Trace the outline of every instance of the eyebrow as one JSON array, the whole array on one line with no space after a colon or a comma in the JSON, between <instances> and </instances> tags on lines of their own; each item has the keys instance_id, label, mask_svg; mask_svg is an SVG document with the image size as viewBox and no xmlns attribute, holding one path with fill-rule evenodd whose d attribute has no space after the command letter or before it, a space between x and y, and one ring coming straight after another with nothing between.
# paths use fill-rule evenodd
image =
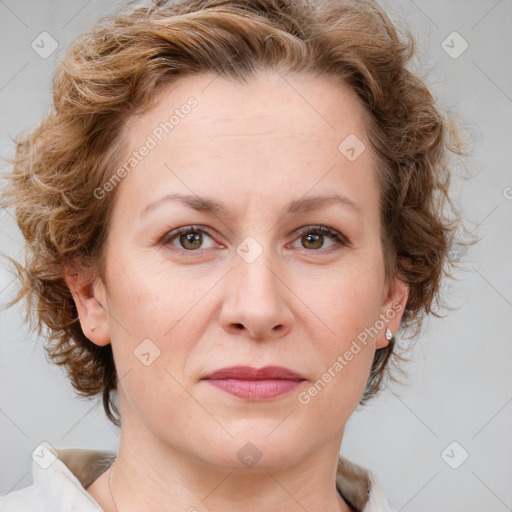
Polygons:
<instances>
[{"instance_id":1,"label":"eyebrow","mask_svg":"<svg viewBox=\"0 0 512 512\"><path fill-rule=\"evenodd\" d=\"M235 216L226 205L207 197L201 197L194 195L189 195L176 193L174 194L168 194L157 200L146 205L140 213L140 217L144 216L152 210L165 203L175 201L182 203L199 212L211 213L220 217L231 218ZM332 195L303 198L291 201L285 210L285 214L295 214L313 211L335 204L338 204L350 209L356 213L361 214L363 209L355 202L351 199L341 194L332 194Z\"/></svg>"}]
</instances>

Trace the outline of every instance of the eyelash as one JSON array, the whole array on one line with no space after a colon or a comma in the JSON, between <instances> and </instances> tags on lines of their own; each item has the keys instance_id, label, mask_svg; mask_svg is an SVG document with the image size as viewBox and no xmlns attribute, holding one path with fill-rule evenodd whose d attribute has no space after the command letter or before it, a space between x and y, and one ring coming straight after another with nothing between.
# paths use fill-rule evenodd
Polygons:
<instances>
[{"instance_id":1,"label":"eyelash","mask_svg":"<svg viewBox=\"0 0 512 512\"><path fill-rule=\"evenodd\" d=\"M340 246L346 247L350 246L350 242L339 232L326 226L318 225L313 226L309 226L299 229L297 236L293 241L294 242L303 235L308 233L326 235L331 237L336 242L329 248L324 250L320 249L302 249L306 251L319 252L324 254L328 254L339 249ZM171 242L181 235L200 232L205 233L211 238L215 238L205 226L192 225L179 228L164 235L160 240L160 244L166 246L172 245ZM206 249L187 250L172 246L176 251L189 255L202 255Z\"/></svg>"}]
</instances>

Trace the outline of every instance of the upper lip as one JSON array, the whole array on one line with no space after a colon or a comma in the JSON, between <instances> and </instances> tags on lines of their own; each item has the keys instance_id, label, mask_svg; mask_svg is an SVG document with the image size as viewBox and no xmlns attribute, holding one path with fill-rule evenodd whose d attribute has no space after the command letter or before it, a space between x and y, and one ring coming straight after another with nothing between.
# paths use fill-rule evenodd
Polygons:
<instances>
[{"instance_id":1,"label":"upper lip","mask_svg":"<svg viewBox=\"0 0 512 512\"><path fill-rule=\"evenodd\" d=\"M259 369L247 366L233 366L220 369L204 377L204 379L228 379L251 380L268 380L272 379L295 380L304 380L304 377L288 368L276 366L267 366Z\"/></svg>"}]
</instances>

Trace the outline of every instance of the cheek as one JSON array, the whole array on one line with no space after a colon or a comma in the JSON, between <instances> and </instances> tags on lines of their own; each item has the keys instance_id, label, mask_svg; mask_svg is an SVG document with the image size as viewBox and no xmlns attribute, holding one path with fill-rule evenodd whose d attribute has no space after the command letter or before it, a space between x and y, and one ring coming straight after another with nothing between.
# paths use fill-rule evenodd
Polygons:
<instances>
[{"instance_id":1,"label":"cheek","mask_svg":"<svg viewBox=\"0 0 512 512\"><path fill-rule=\"evenodd\" d=\"M111 270L109 284L109 326L117 369L121 376L138 369L143 373L137 376L142 382L161 378L153 373L153 366L167 369L182 383L185 363L200 338L209 314L208 307L208 293L218 280L218 276L201 277L196 275L191 277L191 270L181 272L162 265L152 266L150 262L134 261L119 261L116 267ZM199 318L205 319L200 323Z\"/></svg>"},{"instance_id":2,"label":"cheek","mask_svg":"<svg viewBox=\"0 0 512 512\"><path fill-rule=\"evenodd\" d=\"M128 257L122 258L120 254L115 267L111 269L109 283L110 294L117 313L131 326L133 331L147 335L151 334L160 339L180 319L184 317L195 301L207 291L206 287L208 283L196 280L188 273L181 271L178 267L149 254L138 254L134 251Z\"/></svg>"},{"instance_id":3,"label":"cheek","mask_svg":"<svg viewBox=\"0 0 512 512\"><path fill-rule=\"evenodd\" d=\"M190 393L178 382L182 379L176 377L173 368L169 368L159 357L149 367L133 363L129 370L125 371L125 376L119 384L119 399L126 421L131 421L134 413L145 426L159 437L164 438L177 444L182 443L182 432L189 432L199 424L203 425L212 421L205 412L191 397ZM177 428L169 429L170 424Z\"/></svg>"},{"instance_id":4,"label":"cheek","mask_svg":"<svg viewBox=\"0 0 512 512\"><path fill-rule=\"evenodd\" d=\"M309 386L298 395L298 403L316 412L312 415L317 417L320 424L325 418L325 414L334 419L334 425L341 425L345 423L357 405L365 389L368 379L375 352L372 339L354 336L341 339L334 345L327 347L323 346L322 362L318 367L313 380Z\"/></svg>"},{"instance_id":5,"label":"cheek","mask_svg":"<svg viewBox=\"0 0 512 512\"><path fill-rule=\"evenodd\" d=\"M324 397L319 400L319 404L324 401L343 406L358 401L365 388L375 353L375 344L376 324L379 319L379 302L380 290L376 284L380 279L369 270L353 265L342 269L311 281L307 303L316 316L322 320L324 336L316 336L315 350L319 356L314 373L319 380L315 390L311 389L312 395L320 394Z\"/></svg>"},{"instance_id":6,"label":"cheek","mask_svg":"<svg viewBox=\"0 0 512 512\"><path fill-rule=\"evenodd\" d=\"M360 265L347 263L336 269L329 269L324 272L318 272L311 276L296 283L297 292L318 318L322 319L331 332L332 337L337 340L347 340L373 325L378 318L380 305L379 298L382 290L379 288L380 278L371 268Z\"/></svg>"}]
</instances>

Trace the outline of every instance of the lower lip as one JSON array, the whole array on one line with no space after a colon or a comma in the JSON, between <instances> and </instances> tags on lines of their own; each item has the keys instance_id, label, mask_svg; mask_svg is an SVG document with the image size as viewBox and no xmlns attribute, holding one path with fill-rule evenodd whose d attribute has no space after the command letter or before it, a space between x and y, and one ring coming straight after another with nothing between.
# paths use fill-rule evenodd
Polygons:
<instances>
[{"instance_id":1,"label":"lower lip","mask_svg":"<svg viewBox=\"0 0 512 512\"><path fill-rule=\"evenodd\" d=\"M219 379L208 379L208 383L236 396L250 400L263 400L275 397L289 392L297 388L303 381L299 380L276 379L264 380Z\"/></svg>"}]
</instances>

